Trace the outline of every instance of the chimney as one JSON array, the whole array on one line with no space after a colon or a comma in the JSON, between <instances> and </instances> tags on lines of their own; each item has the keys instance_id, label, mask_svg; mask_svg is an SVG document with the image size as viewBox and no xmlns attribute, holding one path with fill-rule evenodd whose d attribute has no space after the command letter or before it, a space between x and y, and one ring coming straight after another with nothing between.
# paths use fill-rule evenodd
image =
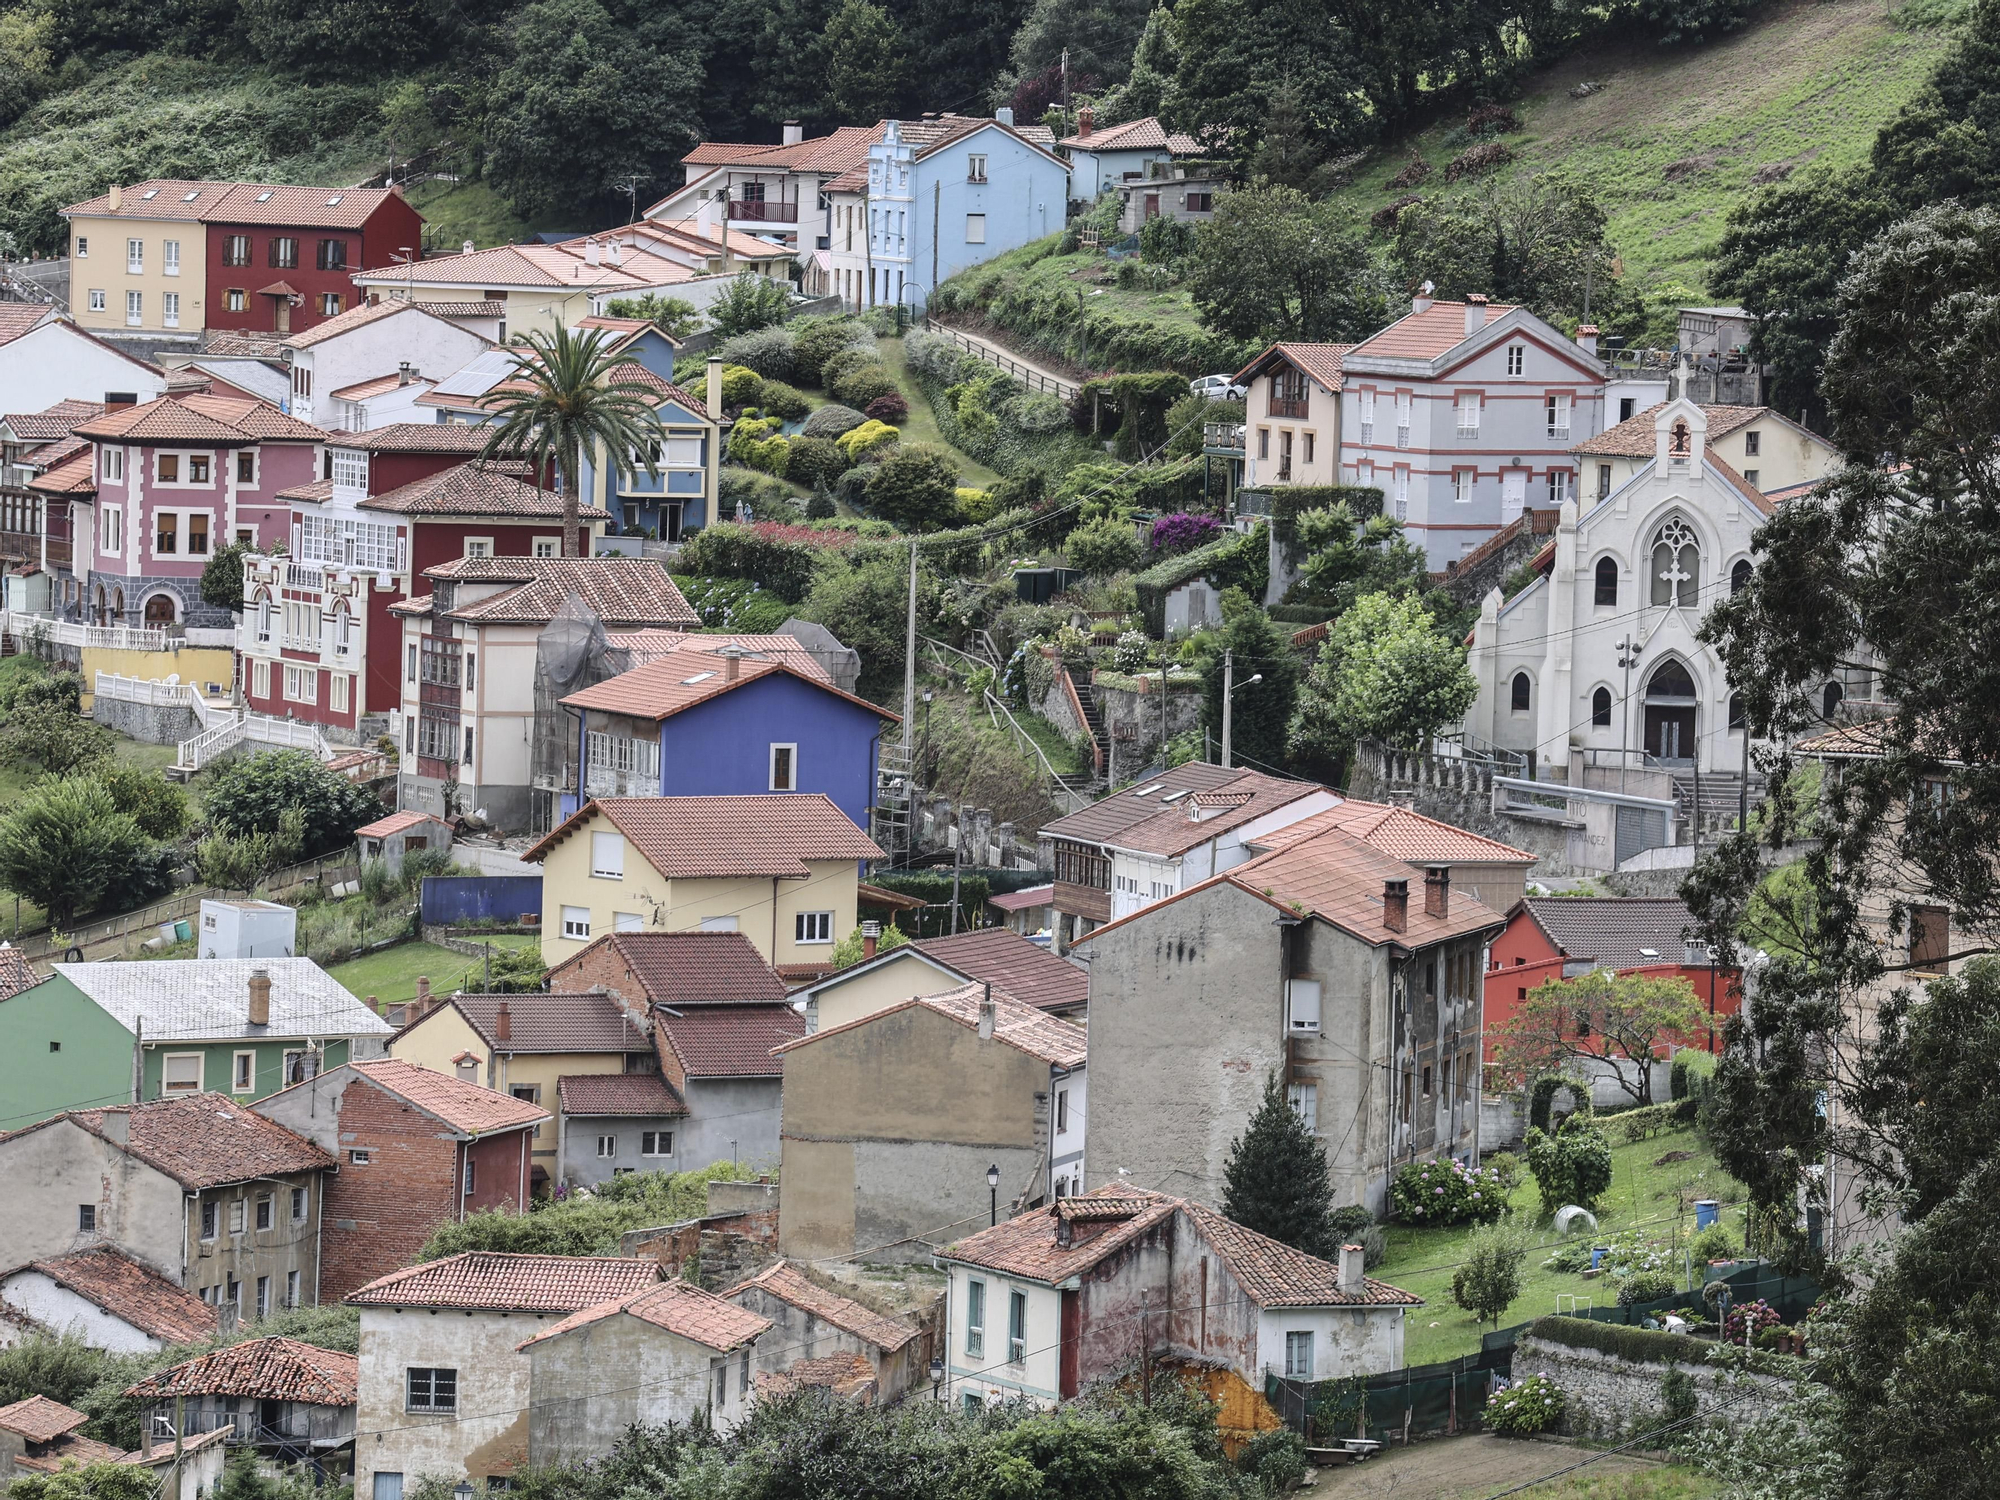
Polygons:
<instances>
[{"instance_id":1,"label":"chimney","mask_svg":"<svg viewBox=\"0 0 2000 1500\"><path fill-rule=\"evenodd\" d=\"M861 923L863 961L870 960L876 956L881 930L881 923L872 920Z\"/></svg>"},{"instance_id":2,"label":"chimney","mask_svg":"<svg viewBox=\"0 0 2000 1500\"><path fill-rule=\"evenodd\" d=\"M994 118L996 122L1011 128L1015 123L1013 107L1009 106L1003 106L995 109Z\"/></svg>"},{"instance_id":3,"label":"chimney","mask_svg":"<svg viewBox=\"0 0 2000 1500\"><path fill-rule=\"evenodd\" d=\"M1593 324L1583 324L1577 329L1575 341L1584 352L1594 356L1597 352L1600 328Z\"/></svg>"},{"instance_id":4,"label":"chimney","mask_svg":"<svg viewBox=\"0 0 2000 1500\"><path fill-rule=\"evenodd\" d=\"M511 1014L509 1002L503 998L496 1014L494 1022L494 1041L502 1047L511 1043Z\"/></svg>"},{"instance_id":5,"label":"chimney","mask_svg":"<svg viewBox=\"0 0 2000 1500\"><path fill-rule=\"evenodd\" d=\"M621 241L614 239L607 243L605 259L608 264L614 267L621 265L622 249Z\"/></svg>"},{"instance_id":6,"label":"chimney","mask_svg":"<svg viewBox=\"0 0 2000 1500\"><path fill-rule=\"evenodd\" d=\"M1086 103L1080 108L1077 119L1077 138L1089 138L1094 132L1094 113L1090 105Z\"/></svg>"},{"instance_id":7,"label":"chimney","mask_svg":"<svg viewBox=\"0 0 2000 1500\"><path fill-rule=\"evenodd\" d=\"M427 976L419 976L416 981L416 992L413 1004L411 1019L416 1019L428 1014L431 1007L431 996L430 981Z\"/></svg>"},{"instance_id":8,"label":"chimney","mask_svg":"<svg viewBox=\"0 0 2000 1500\"><path fill-rule=\"evenodd\" d=\"M400 362L398 373L399 377L398 382L399 387L408 385L412 378L412 368L410 362L406 360Z\"/></svg>"},{"instance_id":9,"label":"chimney","mask_svg":"<svg viewBox=\"0 0 2000 1500\"><path fill-rule=\"evenodd\" d=\"M379 1015L383 1013L378 997L372 994L366 997L366 1005L370 1012Z\"/></svg>"},{"instance_id":10,"label":"chimney","mask_svg":"<svg viewBox=\"0 0 2000 1500\"><path fill-rule=\"evenodd\" d=\"M801 123L797 120L788 120L783 122L783 144L787 146L797 145L802 142L803 134Z\"/></svg>"},{"instance_id":11,"label":"chimney","mask_svg":"<svg viewBox=\"0 0 2000 1500\"><path fill-rule=\"evenodd\" d=\"M741 647L732 644L723 647L716 653L724 659L723 680L730 683L738 680L740 673L740 662L744 653Z\"/></svg>"},{"instance_id":12,"label":"chimney","mask_svg":"<svg viewBox=\"0 0 2000 1500\"><path fill-rule=\"evenodd\" d=\"M1343 1294L1358 1295L1365 1289L1365 1253L1362 1245L1344 1244L1339 1249L1339 1289Z\"/></svg>"},{"instance_id":13,"label":"chimney","mask_svg":"<svg viewBox=\"0 0 2000 1500\"><path fill-rule=\"evenodd\" d=\"M996 1019L996 1007L992 995L992 987L989 981L984 985L983 994L979 1009L978 1033L981 1040L991 1040L994 1034Z\"/></svg>"},{"instance_id":14,"label":"chimney","mask_svg":"<svg viewBox=\"0 0 2000 1500\"><path fill-rule=\"evenodd\" d=\"M248 982L248 1021L251 1026L268 1026L270 1021L270 997L271 983L267 970L260 967L252 970Z\"/></svg>"},{"instance_id":15,"label":"chimney","mask_svg":"<svg viewBox=\"0 0 2000 1500\"><path fill-rule=\"evenodd\" d=\"M1441 920L1449 917L1450 874L1448 866L1432 866L1427 868L1425 876L1424 906L1425 914L1429 917Z\"/></svg>"},{"instance_id":16,"label":"chimney","mask_svg":"<svg viewBox=\"0 0 2000 1500\"><path fill-rule=\"evenodd\" d=\"M114 182L109 188L109 208L111 212L116 213L122 209L122 186Z\"/></svg>"},{"instance_id":17,"label":"chimney","mask_svg":"<svg viewBox=\"0 0 2000 1500\"><path fill-rule=\"evenodd\" d=\"M719 355L711 354L707 362L705 395L707 414L710 419L720 423L723 410L723 361Z\"/></svg>"},{"instance_id":18,"label":"chimney","mask_svg":"<svg viewBox=\"0 0 2000 1500\"><path fill-rule=\"evenodd\" d=\"M1385 930L1398 933L1407 932L1408 892L1408 881L1404 879L1392 879L1384 881L1383 898L1384 911L1383 924Z\"/></svg>"},{"instance_id":19,"label":"chimney","mask_svg":"<svg viewBox=\"0 0 2000 1500\"><path fill-rule=\"evenodd\" d=\"M1434 304L1433 294L1435 289L1433 282L1426 280L1421 284L1412 300L1412 312L1419 315L1429 311Z\"/></svg>"},{"instance_id":20,"label":"chimney","mask_svg":"<svg viewBox=\"0 0 2000 1500\"><path fill-rule=\"evenodd\" d=\"M462 253L468 255L473 254L475 250L474 240L466 239L462 243Z\"/></svg>"},{"instance_id":21,"label":"chimney","mask_svg":"<svg viewBox=\"0 0 2000 1500\"><path fill-rule=\"evenodd\" d=\"M602 246L594 237L587 240L584 249L585 263L590 266L599 266L602 262Z\"/></svg>"},{"instance_id":22,"label":"chimney","mask_svg":"<svg viewBox=\"0 0 2000 1500\"><path fill-rule=\"evenodd\" d=\"M1465 306L1465 333L1468 338L1482 330L1488 319L1488 298L1481 294L1468 294Z\"/></svg>"}]
</instances>

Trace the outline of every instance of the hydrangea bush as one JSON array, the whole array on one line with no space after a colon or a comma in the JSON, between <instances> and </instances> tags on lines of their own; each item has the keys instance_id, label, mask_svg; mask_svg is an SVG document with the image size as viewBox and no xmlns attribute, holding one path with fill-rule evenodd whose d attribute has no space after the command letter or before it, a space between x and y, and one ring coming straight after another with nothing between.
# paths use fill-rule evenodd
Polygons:
<instances>
[{"instance_id":1,"label":"hydrangea bush","mask_svg":"<svg viewBox=\"0 0 2000 1500\"><path fill-rule=\"evenodd\" d=\"M1507 1196L1493 1172L1482 1168L1467 1168L1453 1160L1411 1163L1400 1170L1392 1186L1392 1201L1399 1218L1433 1228L1464 1223L1490 1223L1506 1210Z\"/></svg>"},{"instance_id":2,"label":"hydrangea bush","mask_svg":"<svg viewBox=\"0 0 2000 1500\"><path fill-rule=\"evenodd\" d=\"M1725 1341L1748 1346L1763 1329L1776 1326L1782 1321L1777 1311L1761 1299L1754 1302L1732 1306L1724 1326Z\"/></svg>"},{"instance_id":3,"label":"hydrangea bush","mask_svg":"<svg viewBox=\"0 0 2000 1500\"><path fill-rule=\"evenodd\" d=\"M1565 1393L1546 1375L1533 1375L1510 1384L1494 1395L1485 1406L1484 1421L1491 1430L1506 1436L1526 1437L1551 1429L1561 1420L1566 1404Z\"/></svg>"}]
</instances>

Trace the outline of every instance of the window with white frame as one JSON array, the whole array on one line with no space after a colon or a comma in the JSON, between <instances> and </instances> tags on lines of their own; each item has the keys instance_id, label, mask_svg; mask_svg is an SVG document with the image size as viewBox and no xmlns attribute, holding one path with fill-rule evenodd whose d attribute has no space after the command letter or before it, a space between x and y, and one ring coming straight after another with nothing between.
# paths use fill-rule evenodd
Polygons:
<instances>
[{"instance_id":1,"label":"window with white frame","mask_svg":"<svg viewBox=\"0 0 2000 1500\"><path fill-rule=\"evenodd\" d=\"M196 1053L167 1054L163 1057L161 1090L163 1094L197 1093L202 1092L204 1054Z\"/></svg>"},{"instance_id":2,"label":"window with white frame","mask_svg":"<svg viewBox=\"0 0 2000 1500\"><path fill-rule=\"evenodd\" d=\"M597 1139L597 1145L596 1154L599 1159L610 1159L615 1158L617 1151L617 1138L615 1134L598 1134Z\"/></svg>"},{"instance_id":3,"label":"window with white frame","mask_svg":"<svg viewBox=\"0 0 2000 1500\"><path fill-rule=\"evenodd\" d=\"M133 290L126 293L126 326L140 326L143 321L143 294L139 291Z\"/></svg>"},{"instance_id":4,"label":"window with white frame","mask_svg":"<svg viewBox=\"0 0 2000 1500\"><path fill-rule=\"evenodd\" d=\"M1571 425L1572 395L1566 392L1551 392L1546 396L1545 409L1548 438L1552 440L1567 440L1570 435Z\"/></svg>"},{"instance_id":5,"label":"window with white frame","mask_svg":"<svg viewBox=\"0 0 2000 1500\"><path fill-rule=\"evenodd\" d=\"M463 555L467 558L491 558L494 554L492 537L469 537L465 539Z\"/></svg>"},{"instance_id":6,"label":"window with white frame","mask_svg":"<svg viewBox=\"0 0 2000 1500\"><path fill-rule=\"evenodd\" d=\"M1359 442L1365 445L1373 442L1373 430L1375 418L1376 392L1372 389L1362 389L1358 394L1359 428Z\"/></svg>"},{"instance_id":7,"label":"window with white frame","mask_svg":"<svg viewBox=\"0 0 2000 1500\"><path fill-rule=\"evenodd\" d=\"M162 321L164 327L175 328L180 327L180 294L169 292L162 295Z\"/></svg>"},{"instance_id":8,"label":"window with white frame","mask_svg":"<svg viewBox=\"0 0 2000 1500\"><path fill-rule=\"evenodd\" d=\"M144 241L139 238L127 238L128 272L134 274L142 274L144 269Z\"/></svg>"},{"instance_id":9,"label":"window with white frame","mask_svg":"<svg viewBox=\"0 0 2000 1500\"><path fill-rule=\"evenodd\" d=\"M827 944L833 941L833 913L829 911L798 912L795 916L795 942L799 944Z\"/></svg>"},{"instance_id":10,"label":"window with white frame","mask_svg":"<svg viewBox=\"0 0 2000 1500\"><path fill-rule=\"evenodd\" d=\"M94 313L103 313L107 311L107 292L103 289L90 289L88 293L88 309Z\"/></svg>"},{"instance_id":11,"label":"window with white frame","mask_svg":"<svg viewBox=\"0 0 2000 1500\"><path fill-rule=\"evenodd\" d=\"M123 448L107 446L100 449L100 481L118 483L123 481L125 468L125 456Z\"/></svg>"},{"instance_id":12,"label":"window with white frame","mask_svg":"<svg viewBox=\"0 0 2000 1500\"><path fill-rule=\"evenodd\" d=\"M75 256L79 259L88 258L88 238L84 236L77 236L75 240Z\"/></svg>"},{"instance_id":13,"label":"window with white frame","mask_svg":"<svg viewBox=\"0 0 2000 1500\"><path fill-rule=\"evenodd\" d=\"M1510 376L1519 376L1524 373L1525 361L1525 347L1517 344L1509 346L1507 353L1507 371Z\"/></svg>"},{"instance_id":14,"label":"window with white frame","mask_svg":"<svg viewBox=\"0 0 2000 1500\"><path fill-rule=\"evenodd\" d=\"M968 183L982 184L987 181L987 155L980 153L969 153L967 159Z\"/></svg>"},{"instance_id":15,"label":"window with white frame","mask_svg":"<svg viewBox=\"0 0 2000 1500\"><path fill-rule=\"evenodd\" d=\"M615 791L619 780L637 778L657 786L660 770L660 746L658 741L589 730L585 737L590 783L588 791Z\"/></svg>"},{"instance_id":16,"label":"window with white frame","mask_svg":"<svg viewBox=\"0 0 2000 1500\"><path fill-rule=\"evenodd\" d=\"M101 525L101 551L106 554L119 554L122 549L122 508L116 505L106 505L103 509Z\"/></svg>"},{"instance_id":17,"label":"window with white frame","mask_svg":"<svg viewBox=\"0 0 2000 1500\"><path fill-rule=\"evenodd\" d=\"M1411 443L1412 395L1406 392L1398 392L1395 397L1396 435L1396 447L1407 450Z\"/></svg>"},{"instance_id":18,"label":"window with white frame","mask_svg":"<svg viewBox=\"0 0 2000 1500\"><path fill-rule=\"evenodd\" d=\"M671 1156L673 1152L673 1131L643 1131L641 1135L641 1154L645 1157L660 1157Z\"/></svg>"},{"instance_id":19,"label":"window with white frame","mask_svg":"<svg viewBox=\"0 0 2000 1500\"><path fill-rule=\"evenodd\" d=\"M260 658L252 660L251 689L252 697L268 699L271 693L271 662L267 659Z\"/></svg>"},{"instance_id":20,"label":"window with white frame","mask_svg":"<svg viewBox=\"0 0 2000 1500\"><path fill-rule=\"evenodd\" d=\"M697 436L668 435L665 440L665 466L679 468L701 468L703 463L703 439Z\"/></svg>"},{"instance_id":21,"label":"window with white frame","mask_svg":"<svg viewBox=\"0 0 2000 1500\"><path fill-rule=\"evenodd\" d=\"M1481 395L1477 392L1459 392L1456 399L1456 425L1458 434L1462 437L1476 437L1480 431Z\"/></svg>"},{"instance_id":22,"label":"window with white frame","mask_svg":"<svg viewBox=\"0 0 2000 1500\"><path fill-rule=\"evenodd\" d=\"M315 704L318 700L319 672L315 668L288 663L284 667L284 685L283 696L288 701L305 704Z\"/></svg>"},{"instance_id":23,"label":"window with white frame","mask_svg":"<svg viewBox=\"0 0 2000 1500\"><path fill-rule=\"evenodd\" d=\"M788 792L797 790L797 743L772 743L769 748L769 790Z\"/></svg>"},{"instance_id":24,"label":"window with white frame","mask_svg":"<svg viewBox=\"0 0 2000 1500\"><path fill-rule=\"evenodd\" d=\"M1568 500L1570 496L1572 474L1570 470L1552 468L1547 474L1547 485L1548 503L1551 508L1558 508Z\"/></svg>"},{"instance_id":25,"label":"window with white frame","mask_svg":"<svg viewBox=\"0 0 2000 1500\"><path fill-rule=\"evenodd\" d=\"M334 674L330 680L330 707L333 712L345 714L350 708L351 678L344 674Z\"/></svg>"},{"instance_id":26,"label":"window with white frame","mask_svg":"<svg viewBox=\"0 0 2000 1500\"><path fill-rule=\"evenodd\" d=\"M967 1282L965 1354L970 1357L982 1357L984 1352L985 1310L986 1306L986 1285L982 1280L972 1279Z\"/></svg>"},{"instance_id":27,"label":"window with white frame","mask_svg":"<svg viewBox=\"0 0 2000 1500\"><path fill-rule=\"evenodd\" d=\"M589 939L591 930L591 917L589 908L564 905L561 911L562 933L565 938L574 939Z\"/></svg>"},{"instance_id":28,"label":"window with white frame","mask_svg":"<svg viewBox=\"0 0 2000 1500\"><path fill-rule=\"evenodd\" d=\"M335 606L331 622L331 635L334 654L340 657L351 656L353 649L353 614L344 601L338 601Z\"/></svg>"},{"instance_id":29,"label":"window with white frame","mask_svg":"<svg viewBox=\"0 0 2000 1500\"><path fill-rule=\"evenodd\" d=\"M176 240L164 240L162 247L162 274L168 276L178 276L180 272L180 242Z\"/></svg>"},{"instance_id":30,"label":"window with white frame","mask_svg":"<svg viewBox=\"0 0 2000 1500\"><path fill-rule=\"evenodd\" d=\"M1469 469L1456 469L1453 473L1454 502L1458 504L1468 504L1472 500L1477 470Z\"/></svg>"},{"instance_id":31,"label":"window with white frame","mask_svg":"<svg viewBox=\"0 0 2000 1500\"><path fill-rule=\"evenodd\" d=\"M232 1092L241 1094L251 1092L254 1088L256 1054L252 1051L238 1051L233 1054L232 1081Z\"/></svg>"},{"instance_id":32,"label":"window with white frame","mask_svg":"<svg viewBox=\"0 0 2000 1500\"><path fill-rule=\"evenodd\" d=\"M1012 1364L1024 1364L1027 1353L1026 1323L1027 1319L1027 1294L1023 1291L1010 1291L1009 1301L1008 1362Z\"/></svg>"},{"instance_id":33,"label":"window with white frame","mask_svg":"<svg viewBox=\"0 0 2000 1500\"><path fill-rule=\"evenodd\" d=\"M968 213L966 217L966 244L982 244L986 242L986 215L982 213Z\"/></svg>"},{"instance_id":34,"label":"window with white frame","mask_svg":"<svg viewBox=\"0 0 2000 1500\"><path fill-rule=\"evenodd\" d=\"M1314 1378L1314 1334L1310 1331L1287 1331L1285 1335L1285 1374L1287 1378L1307 1380Z\"/></svg>"},{"instance_id":35,"label":"window with white frame","mask_svg":"<svg viewBox=\"0 0 2000 1500\"><path fill-rule=\"evenodd\" d=\"M348 519L307 515L300 519L298 562L310 565L339 565L379 572L398 572L402 564L402 548L393 525ZM359 479L352 482L365 488L366 478L365 455L354 455L362 460ZM335 483L341 483L340 452L335 450Z\"/></svg>"},{"instance_id":36,"label":"window with white frame","mask_svg":"<svg viewBox=\"0 0 2000 1500\"><path fill-rule=\"evenodd\" d=\"M1299 1117L1308 1131L1317 1132L1317 1084L1295 1082L1287 1085L1287 1098L1291 1108Z\"/></svg>"},{"instance_id":37,"label":"window with white frame","mask_svg":"<svg viewBox=\"0 0 2000 1500\"><path fill-rule=\"evenodd\" d=\"M560 556L562 540L558 537L534 537L531 543L531 556L538 558L556 558Z\"/></svg>"},{"instance_id":38,"label":"window with white frame","mask_svg":"<svg viewBox=\"0 0 2000 1500\"><path fill-rule=\"evenodd\" d=\"M592 875L596 877L622 879L624 872L625 839L621 833L614 831L596 831L591 834Z\"/></svg>"},{"instance_id":39,"label":"window with white frame","mask_svg":"<svg viewBox=\"0 0 2000 1500\"><path fill-rule=\"evenodd\" d=\"M256 643L268 643L272 637L274 614L272 599L268 593L262 593L257 597L254 615L254 631Z\"/></svg>"},{"instance_id":40,"label":"window with white frame","mask_svg":"<svg viewBox=\"0 0 2000 1500\"><path fill-rule=\"evenodd\" d=\"M336 488L366 490L368 482L369 461L367 452L335 447L331 452L333 482Z\"/></svg>"},{"instance_id":41,"label":"window with white frame","mask_svg":"<svg viewBox=\"0 0 2000 1500\"><path fill-rule=\"evenodd\" d=\"M1403 465L1397 465L1394 471L1394 497L1395 517L1399 520L1407 520L1409 510L1410 467Z\"/></svg>"}]
</instances>

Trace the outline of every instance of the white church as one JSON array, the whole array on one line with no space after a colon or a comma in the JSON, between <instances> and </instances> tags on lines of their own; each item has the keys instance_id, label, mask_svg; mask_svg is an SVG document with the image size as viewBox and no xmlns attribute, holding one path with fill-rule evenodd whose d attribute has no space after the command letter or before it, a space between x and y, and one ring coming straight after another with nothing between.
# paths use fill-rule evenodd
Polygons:
<instances>
[{"instance_id":1,"label":"white church","mask_svg":"<svg viewBox=\"0 0 2000 1500\"><path fill-rule=\"evenodd\" d=\"M1745 585L1753 569L1751 537L1789 494L1802 493L1837 466L1839 456L1827 442L1767 408L1704 406L1679 398L1644 411L1570 450L1580 458L1581 497L1561 504L1555 539L1532 560L1540 575L1505 601L1497 588L1484 601L1468 658L1480 691L1464 725L1470 737L1528 756L1535 776L1614 790L1633 775L1740 773L1745 765L1744 731L1720 659L1696 634L1714 602Z\"/></svg>"}]
</instances>

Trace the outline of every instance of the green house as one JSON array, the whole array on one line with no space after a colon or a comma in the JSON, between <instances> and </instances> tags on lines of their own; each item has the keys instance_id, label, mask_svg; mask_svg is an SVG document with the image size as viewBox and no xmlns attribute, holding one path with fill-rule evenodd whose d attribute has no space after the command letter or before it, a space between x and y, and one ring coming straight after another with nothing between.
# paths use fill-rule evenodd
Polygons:
<instances>
[{"instance_id":1,"label":"green house","mask_svg":"<svg viewBox=\"0 0 2000 1500\"><path fill-rule=\"evenodd\" d=\"M382 1054L393 1028L308 958L269 958L256 960L177 960L57 964L51 976L0 1003L0 1131L13 1130L69 1110L208 1091L252 1102L329 1067Z\"/></svg>"}]
</instances>

